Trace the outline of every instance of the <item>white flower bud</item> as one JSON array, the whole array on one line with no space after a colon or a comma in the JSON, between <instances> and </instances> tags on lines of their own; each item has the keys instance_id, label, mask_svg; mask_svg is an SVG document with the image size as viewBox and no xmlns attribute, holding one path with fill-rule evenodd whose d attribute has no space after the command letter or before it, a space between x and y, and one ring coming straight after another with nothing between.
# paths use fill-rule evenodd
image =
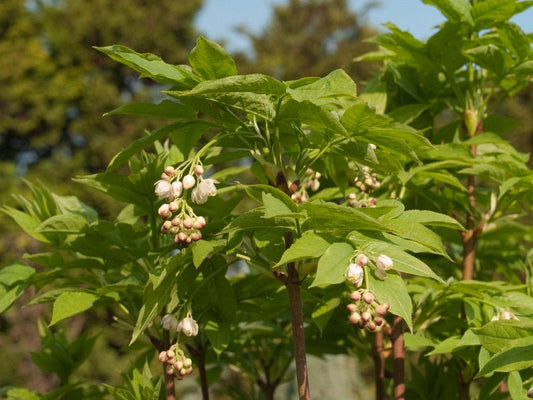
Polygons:
<instances>
[{"instance_id":1,"label":"white flower bud","mask_svg":"<svg viewBox=\"0 0 533 400\"><path fill-rule=\"evenodd\" d=\"M172 350L170 349L166 351L167 357L169 359L173 359L175 356L175 352Z\"/></svg>"},{"instance_id":2,"label":"white flower bud","mask_svg":"<svg viewBox=\"0 0 533 400\"><path fill-rule=\"evenodd\" d=\"M348 303L346 307L349 312L352 313L357 311L357 305L353 303Z\"/></svg>"},{"instance_id":3,"label":"white flower bud","mask_svg":"<svg viewBox=\"0 0 533 400\"><path fill-rule=\"evenodd\" d=\"M360 287L362 284L364 276L364 272L362 267L359 265L354 263L350 263L352 264L349 264L345 272L345 276L347 280L354 284L356 287Z\"/></svg>"},{"instance_id":4,"label":"white flower bud","mask_svg":"<svg viewBox=\"0 0 533 400\"><path fill-rule=\"evenodd\" d=\"M159 361L162 362L166 362L168 359L167 352L165 351L161 351L158 356Z\"/></svg>"},{"instance_id":5,"label":"white flower bud","mask_svg":"<svg viewBox=\"0 0 533 400\"><path fill-rule=\"evenodd\" d=\"M350 299L357 302L361 300L361 292L359 291L352 291L350 295Z\"/></svg>"},{"instance_id":6,"label":"white flower bud","mask_svg":"<svg viewBox=\"0 0 533 400\"><path fill-rule=\"evenodd\" d=\"M368 311L364 311L361 315L361 319L366 322L370 321L372 318L372 316L370 312Z\"/></svg>"},{"instance_id":7,"label":"white flower bud","mask_svg":"<svg viewBox=\"0 0 533 400\"><path fill-rule=\"evenodd\" d=\"M186 229L191 229L193 227L194 221L192 218L188 217L183 221L183 227Z\"/></svg>"},{"instance_id":8,"label":"white flower bud","mask_svg":"<svg viewBox=\"0 0 533 400\"><path fill-rule=\"evenodd\" d=\"M169 209L171 212L175 212L178 211L180 206L178 202L177 201L173 201L169 203Z\"/></svg>"},{"instance_id":9,"label":"white flower bud","mask_svg":"<svg viewBox=\"0 0 533 400\"><path fill-rule=\"evenodd\" d=\"M315 192L319 189L320 185L320 181L317 179L316 179L312 181L311 180L310 189Z\"/></svg>"},{"instance_id":10,"label":"white flower bud","mask_svg":"<svg viewBox=\"0 0 533 400\"><path fill-rule=\"evenodd\" d=\"M182 183L184 189L189 189L195 186L196 181L193 175L186 175L183 179Z\"/></svg>"},{"instance_id":11,"label":"white flower bud","mask_svg":"<svg viewBox=\"0 0 533 400\"><path fill-rule=\"evenodd\" d=\"M162 325L163 329L168 330L175 330L177 327L177 321L176 317L170 314L167 314L163 316L162 321Z\"/></svg>"},{"instance_id":12,"label":"white flower bud","mask_svg":"<svg viewBox=\"0 0 533 400\"><path fill-rule=\"evenodd\" d=\"M188 368L192 366L192 360L189 358L185 358L183 361L183 366L184 368Z\"/></svg>"},{"instance_id":13,"label":"white flower bud","mask_svg":"<svg viewBox=\"0 0 533 400\"><path fill-rule=\"evenodd\" d=\"M194 220L193 227L194 229L198 229L199 230L204 228L206 224L206 221L204 217L203 216L199 216Z\"/></svg>"},{"instance_id":14,"label":"white flower bud","mask_svg":"<svg viewBox=\"0 0 533 400\"><path fill-rule=\"evenodd\" d=\"M374 296L371 292L367 291L363 293L362 297L364 302L368 304L371 304L374 300Z\"/></svg>"},{"instance_id":15,"label":"white flower bud","mask_svg":"<svg viewBox=\"0 0 533 400\"><path fill-rule=\"evenodd\" d=\"M378 256L376 260L375 259L377 267L385 271L389 270L393 267L393 263L392 259L387 256L382 254L383 255Z\"/></svg>"},{"instance_id":16,"label":"white flower bud","mask_svg":"<svg viewBox=\"0 0 533 400\"><path fill-rule=\"evenodd\" d=\"M172 192L172 196L175 198L180 197L182 193L183 188L183 184L179 181L175 181L171 183Z\"/></svg>"},{"instance_id":17,"label":"white flower bud","mask_svg":"<svg viewBox=\"0 0 533 400\"><path fill-rule=\"evenodd\" d=\"M169 204L165 203L166 204L163 204L159 207L158 212L159 216L163 217L161 218L166 218L171 216L172 214L170 210Z\"/></svg>"},{"instance_id":18,"label":"white flower bud","mask_svg":"<svg viewBox=\"0 0 533 400\"><path fill-rule=\"evenodd\" d=\"M196 336L198 333L198 325L196 321L191 317L189 313L186 318L180 321L177 327L178 332L181 331L187 336Z\"/></svg>"},{"instance_id":19,"label":"white flower bud","mask_svg":"<svg viewBox=\"0 0 533 400\"><path fill-rule=\"evenodd\" d=\"M361 266L361 267L365 267L369 262L369 260L367 256L363 254L358 254L356 258L355 263Z\"/></svg>"},{"instance_id":20,"label":"white flower bud","mask_svg":"<svg viewBox=\"0 0 533 400\"><path fill-rule=\"evenodd\" d=\"M169 197L171 193L172 188L170 182L169 182L165 180L158 180L155 184L155 193L157 197L161 199Z\"/></svg>"},{"instance_id":21,"label":"white flower bud","mask_svg":"<svg viewBox=\"0 0 533 400\"><path fill-rule=\"evenodd\" d=\"M350 315L349 319L350 323L355 324L359 324L357 323L361 322L361 315L359 313L355 312L351 314Z\"/></svg>"}]
</instances>

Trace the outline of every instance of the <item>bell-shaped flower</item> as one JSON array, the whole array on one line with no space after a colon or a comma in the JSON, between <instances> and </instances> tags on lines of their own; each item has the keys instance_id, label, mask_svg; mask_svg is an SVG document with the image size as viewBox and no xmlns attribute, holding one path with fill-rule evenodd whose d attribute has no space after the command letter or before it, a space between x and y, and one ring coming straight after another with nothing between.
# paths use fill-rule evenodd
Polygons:
<instances>
[{"instance_id":1,"label":"bell-shaped flower","mask_svg":"<svg viewBox=\"0 0 533 400\"><path fill-rule=\"evenodd\" d=\"M209 196L216 196L217 190L215 184L215 180L211 179L202 179L198 184L196 188L192 191L191 195L192 201L198 204L202 204L206 202Z\"/></svg>"},{"instance_id":2,"label":"bell-shaped flower","mask_svg":"<svg viewBox=\"0 0 533 400\"><path fill-rule=\"evenodd\" d=\"M357 287L361 287L364 277L364 272L363 268L359 265L355 263L350 263L347 268L345 272L345 276L347 280L354 284Z\"/></svg>"},{"instance_id":3,"label":"bell-shaped flower","mask_svg":"<svg viewBox=\"0 0 533 400\"><path fill-rule=\"evenodd\" d=\"M187 336L191 337L193 336L197 336L198 332L198 326L197 322L193 319L190 313L188 313L186 318L185 318L178 323L177 330L178 332L182 332Z\"/></svg>"},{"instance_id":4,"label":"bell-shaped flower","mask_svg":"<svg viewBox=\"0 0 533 400\"><path fill-rule=\"evenodd\" d=\"M171 195L172 187L171 183L165 180L159 180L155 182L155 193L160 199L167 198Z\"/></svg>"}]
</instances>

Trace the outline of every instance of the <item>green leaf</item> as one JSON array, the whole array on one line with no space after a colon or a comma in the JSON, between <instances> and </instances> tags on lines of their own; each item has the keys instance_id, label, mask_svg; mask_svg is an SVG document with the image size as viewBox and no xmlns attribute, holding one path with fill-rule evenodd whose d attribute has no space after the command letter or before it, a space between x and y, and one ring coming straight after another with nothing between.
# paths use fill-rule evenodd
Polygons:
<instances>
[{"instance_id":1,"label":"green leaf","mask_svg":"<svg viewBox=\"0 0 533 400\"><path fill-rule=\"evenodd\" d=\"M406 210L395 219L409 221L414 223L418 223L429 226L438 226L452 229L461 230L465 230L465 228L457 221L453 218L444 214L426 210Z\"/></svg>"},{"instance_id":2,"label":"green leaf","mask_svg":"<svg viewBox=\"0 0 533 400\"><path fill-rule=\"evenodd\" d=\"M217 311L218 316L222 321L229 322L235 321L237 309L237 302L234 291L232 286L226 278L225 273L227 269L226 261L221 257L216 258L214 257L203 263L202 273L206 279L207 288L207 292L209 295L209 302L211 307Z\"/></svg>"},{"instance_id":3,"label":"green leaf","mask_svg":"<svg viewBox=\"0 0 533 400\"><path fill-rule=\"evenodd\" d=\"M447 254L441 239L439 235L436 234L428 228L421 224L407 220L397 218L395 219L384 220L383 222L389 226L389 229L393 231L396 236L416 242L431 249L436 253L441 255L447 258Z\"/></svg>"},{"instance_id":4,"label":"green leaf","mask_svg":"<svg viewBox=\"0 0 533 400\"><path fill-rule=\"evenodd\" d=\"M328 231L349 232L355 230L373 230L382 231L387 230L386 226L376 219L357 209L318 200L301 204L298 208L306 212L308 217L304 222L304 229L315 229L321 231Z\"/></svg>"},{"instance_id":5,"label":"green leaf","mask_svg":"<svg viewBox=\"0 0 533 400\"><path fill-rule=\"evenodd\" d=\"M515 371L508 374L507 384L508 390L512 400L522 400L525 398L527 398L525 388L524 390L521 377L519 372Z\"/></svg>"},{"instance_id":6,"label":"green leaf","mask_svg":"<svg viewBox=\"0 0 533 400\"><path fill-rule=\"evenodd\" d=\"M498 353L492 356L488 361L481 369L476 376L477 377L488 375L494 372L505 372L518 371L533 367L533 344L529 344L511 348Z\"/></svg>"},{"instance_id":7,"label":"green leaf","mask_svg":"<svg viewBox=\"0 0 533 400\"><path fill-rule=\"evenodd\" d=\"M279 262L273 267L275 268L291 262L313 258L318 258L323 254L330 245L330 241L323 235L312 233L306 233L296 240L283 254Z\"/></svg>"},{"instance_id":8,"label":"green leaf","mask_svg":"<svg viewBox=\"0 0 533 400\"><path fill-rule=\"evenodd\" d=\"M329 104L334 101L338 101L338 98L343 97L351 97L355 98L357 89L356 85L352 79L342 70L338 69L330 73L326 76L311 83L306 85L300 86L294 89L290 87L287 89L287 93L290 94L293 99L299 102L308 101L314 104L319 105Z\"/></svg>"},{"instance_id":9,"label":"green leaf","mask_svg":"<svg viewBox=\"0 0 533 400\"><path fill-rule=\"evenodd\" d=\"M398 246L382 242L372 242L364 246L362 250L370 256L377 258L379 255L384 254L391 258L394 264L392 269L405 273L413 275L431 278L440 282L444 282L438 275L433 272L429 266L415 257L401 250Z\"/></svg>"},{"instance_id":10,"label":"green leaf","mask_svg":"<svg viewBox=\"0 0 533 400\"><path fill-rule=\"evenodd\" d=\"M202 263L212 252L216 246L214 242L203 240L194 243L191 247L192 252L193 256L193 264L197 269Z\"/></svg>"},{"instance_id":11,"label":"green leaf","mask_svg":"<svg viewBox=\"0 0 533 400\"><path fill-rule=\"evenodd\" d=\"M519 26L512 22L508 21L504 21L499 24L497 30L499 34L500 38L507 49L510 49L513 53L517 55L520 60L526 60L531 51L530 42L526 34L522 30ZM487 129L486 125L484 120L484 128Z\"/></svg>"},{"instance_id":12,"label":"green leaf","mask_svg":"<svg viewBox=\"0 0 533 400\"><path fill-rule=\"evenodd\" d=\"M18 298L24 293L26 289L30 284L23 284L17 285L7 291L4 286L0 286L0 313L2 313L13 305L17 298Z\"/></svg>"},{"instance_id":13,"label":"green leaf","mask_svg":"<svg viewBox=\"0 0 533 400\"><path fill-rule=\"evenodd\" d=\"M467 57L481 67L486 69L500 76L504 74L505 61L504 54L501 49L492 44L489 44L468 49L464 53Z\"/></svg>"},{"instance_id":14,"label":"green leaf","mask_svg":"<svg viewBox=\"0 0 533 400\"><path fill-rule=\"evenodd\" d=\"M275 197L271 194L263 191L262 197L262 201L264 205L265 209L264 218L287 217L304 217L306 214L298 213L294 213L291 208L287 206L285 202Z\"/></svg>"},{"instance_id":15,"label":"green leaf","mask_svg":"<svg viewBox=\"0 0 533 400\"><path fill-rule=\"evenodd\" d=\"M390 305L390 311L391 313L401 317L406 323L411 333L413 329L412 320L412 302L403 279L398 274L388 272L387 278L383 280L376 278L373 272L368 270L368 274L364 274L369 278L368 285L369 290L373 292L379 302L388 302Z\"/></svg>"},{"instance_id":16,"label":"green leaf","mask_svg":"<svg viewBox=\"0 0 533 400\"><path fill-rule=\"evenodd\" d=\"M51 217L42 222L42 223L37 230L38 232L47 233L58 233L77 234L81 234L85 228L89 225L88 221L83 217L79 215L75 214L59 214Z\"/></svg>"},{"instance_id":17,"label":"green leaf","mask_svg":"<svg viewBox=\"0 0 533 400\"><path fill-rule=\"evenodd\" d=\"M119 106L118 108L104 114L104 116L115 115L128 115L144 117L176 119L185 120L193 120L197 118L197 113L193 108L186 105L180 104L170 100L164 100L158 104L150 103L131 103Z\"/></svg>"},{"instance_id":18,"label":"green leaf","mask_svg":"<svg viewBox=\"0 0 533 400\"><path fill-rule=\"evenodd\" d=\"M140 54L127 47L118 45L104 47L95 47L95 49L104 53L114 60L140 72L141 77L147 77L159 83L172 84L184 88L189 88L194 86L198 81L187 66L178 66L165 63L160 57L149 53Z\"/></svg>"},{"instance_id":19,"label":"green leaf","mask_svg":"<svg viewBox=\"0 0 533 400\"><path fill-rule=\"evenodd\" d=\"M511 320L500 320L490 322L479 328L472 328L472 330L478 337L483 347L493 353L497 353L502 350L515 345L514 342L516 339L529 338L533 337L533 323Z\"/></svg>"},{"instance_id":20,"label":"green leaf","mask_svg":"<svg viewBox=\"0 0 533 400\"><path fill-rule=\"evenodd\" d=\"M218 44L200 36L197 40L196 45L191 51L189 57L189 62L192 67L194 72L204 79L209 80L222 78L238 74L234 59Z\"/></svg>"},{"instance_id":21,"label":"green leaf","mask_svg":"<svg viewBox=\"0 0 533 400\"><path fill-rule=\"evenodd\" d=\"M35 269L25 264L18 262L4 267L0 271L0 284L9 287L17 283L31 281L31 280L35 273Z\"/></svg>"},{"instance_id":22,"label":"green leaf","mask_svg":"<svg viewBox=\"0 0 533 400\"><path fill-rule=\"evenodd\" d=\"M416 335L405 331L404 335L405 347L409 349L414 351L422 349L428 347L434 347L435 345L434 341L430 339L420 335Z\"/></svg>"},{"instance_id":23,"label":"green leaf","mask_svg":"<svg viewBox=\"0 0 533 400\"><path fill-rule=\"evenodd\" d=\"M213 320L208 320L204 327L204 329L206 334L217 355L220 355L228 346L231 340L231 335L229 325L221 322Z\"/></svg>"},{"instance_id":24,"label":"green leaf","mask_svg":"<svg viewBox=\"0 0 533 400\"><path fill-rule=\"evenodd\" d=\"M270 197L274 198L280 201L285 205L286 209L288 209L292 212L296 212L298 210L297 206L291 198L286 194L280 190L272 186L263 184L258 184L254 185L249 185L244 187L247 194L253 199L259 203L263 204L265 194L269 193L269 200L271 200ZM281 205L278 206L281 207Z\"/></svg>"},{"instance_id":25,"label":"green leaf","mask_svg":"<svg viewBox=\"0 0 533 400\"><path fill-rule=\"evenodd\" d=\"M143 294L143 304L139 312L134 330L133 329L130 345L135 342L148 326L161 312L171 299L171 292L176 286L176 270L179 265L184 271L186 266L184 265L182 253L167 259L166 264L157 269L152 271L149 275L149 279L145 287Z\"/></svg>"},{"instance_id":26,"label":"green leaf","mask_svg":"<svg viewBox=\"0 0 533 400\"><path fill-rule=\"evenodd\" d=\"M8 390L7 390L6 394L7 396L6 400L41 400L42 398L38 393L28 390L30 389L20 388L12 388Z\"/></svg>"},{"instance_id":27,"label":"green leaf","mask_svg":"<svg viewBox=\"0 0 533 400\"><path fill-rule=\"evenodd\" d=\"M29 214L25 212L16 209L8 206L1 207L1 211L10 217L27 233L38 241L46 243L50 243L50 240L46 236L39 232L37 230L41 223L41 222Z\"/></svg>"},{"instance_id":28,"label":"green leaf","mask_svg":"<svg viewBox=\"0 0 533 400\"><path fill-rule=\"evenodd\" d=\"M470 10L471 6L468 0L423 0L424 3L432 5L438 8L444 16L446 16L450 21L457 22L466 22L471 25L473 25L473 21L472 16Z\"/></svg>"},{"instance_id":29,"label":"green leaf","mask_svg":"<svg viewBox=\"0 0 533 400\"><path fill-rule=\"evenodd\" d=\"M320 303L318 307L312 312L312 318L315 323L319 329L322 334L333 313L337 309L341 302L341 299L338 297L334 297L329 299L325 302Z\"/></svg>"},{"instance_id":30,"label":"green leaf","mask_svg":"<svg viewBox=\"0 0 533 400\"><path fill-rule=\"evenodd\" d=\"M475 2L472 8L471 13L477 30L493 27L497 21L503 21L507 20L513 16L515 9L516 0L483 0L485 1Z\"/></svg>"},{"instance_id":31,"label":"green leaf","mask_svg":"<svg viewBox=\"0 0 533 400\"><path fill-rule=\"evenodd\" d=\"M350 259L354 254L354 250L352 246L346 243L332 243L325 251L318 263L316 276L310 287L320 286L321 287L340 283L345 280L344 273L349 263Z\"/></svg>"},{"instance_id":32,"label":"green leaf","mask_svg":"<svg viewBox=\"0 0 533 400\"><path fill-rule=\"evenodd\" d=\"M425 355L429 356L437 354L443 354L452 353L457 350L467 347L473 346L477 346L480 344L479 340L475 334L469 329L465 332L463 336L453 336L446 339L436 345L434 349L430 352Z\"/></svg>"},{"instance_id":33,"label":"green leaf","mask_svg":"<svg viewBox=\"0 0 533 400\"><path fill-rule=\"evenodd\" d=\"M99 297L96 295L91 293L79 291L68 291L70 292L65 292L58 296L54 302L51 321L49 326L51 326L62 320L90 309Z\"/></svg>"}]
</instances>

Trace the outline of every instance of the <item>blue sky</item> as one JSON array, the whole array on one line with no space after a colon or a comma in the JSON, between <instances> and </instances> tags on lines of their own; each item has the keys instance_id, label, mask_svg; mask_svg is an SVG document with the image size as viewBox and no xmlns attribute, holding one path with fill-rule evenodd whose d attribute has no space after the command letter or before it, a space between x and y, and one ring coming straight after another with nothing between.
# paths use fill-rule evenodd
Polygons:
<instances>
[{"instance_id":1,"label":"blue sky","mask_svg":"<svg viewBox=\"0 0 533 400\"><path fill-rule=\"evenodd\" d=\"M230 51L247 49L249 45L246 39L234 30L235 26L243 25L253 32L259 33L270 19L272 9L274 4L284 4L285 0L205 0L204 6L196 20L197 25L199 30L210 39L217 40L226 39L225 47ZM433 27L445 19L436 8L425 4L420 0L380 0L380 6L372 9L368 14L368 20L372 25L377 26L387 22L393 22L401 28L410 31L416 38L425 39L431 35ZM531 33L533 29L533 7L518 16L513 21L519 24L526 33ZM361 10L367 2L363 0L348 0L353 11Z\"/></svg>"}]
</instances>

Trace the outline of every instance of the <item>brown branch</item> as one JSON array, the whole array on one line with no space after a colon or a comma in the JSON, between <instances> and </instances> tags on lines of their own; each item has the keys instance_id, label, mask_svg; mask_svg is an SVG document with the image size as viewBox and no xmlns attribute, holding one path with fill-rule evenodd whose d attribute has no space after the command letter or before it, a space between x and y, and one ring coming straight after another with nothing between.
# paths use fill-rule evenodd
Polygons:
<instances>
[{"instance_id":1,"label":"brown branch","mask_svg":"<svg viewBox=\"0 0 533 400\"><path fill-rule=\"evenodd\" d=\"M186 347L189 353L195 360L198 367L200 378L202 397L203 400L209 400L209 386L207 376L205 357L205 349L201 343L198 343L198 347L193 347L192 345L186 344Z\"/></svg>"},{"instance_id":2,"label":"brown branch","mask_svg":"<svg viewBox=\"0 0 533 400\"><path fill-rule=\"evenodd\" d=\"M384 400L384 391L385 369L385 359L383 351L383 332L381 331L375 333L375 342L373 348L374 369L375 373L375 400Z\"/></svg>"},{"instance_id":3,"label":"brown branch","mask_svg":"<svg viewBox=\"0 0 533 400\"><path fill-rule=\"evenodd\" d=\"M174 374L170 375L166 373L166 366L167 365L163 364L163 372L165 379L165 384L166 400L176 400L175 387L175 383ZM167 330L163 330L163 339L162 343L163 347L162 350L167 350L170 346L169 332Z\"/></svg>"},{"instance_id":4,"label":"brown branch","mask_svg":"<svg viewBox=\"0 0 533 400\"><path fill-rule=\"evenodd\" d=\"M391 337L393 352L393 368L394 366L393 374L394 400L405 400L405 352L403 332L403 321L401 317L395 316L392 328Z\"/></svg>"}]
</instances>

